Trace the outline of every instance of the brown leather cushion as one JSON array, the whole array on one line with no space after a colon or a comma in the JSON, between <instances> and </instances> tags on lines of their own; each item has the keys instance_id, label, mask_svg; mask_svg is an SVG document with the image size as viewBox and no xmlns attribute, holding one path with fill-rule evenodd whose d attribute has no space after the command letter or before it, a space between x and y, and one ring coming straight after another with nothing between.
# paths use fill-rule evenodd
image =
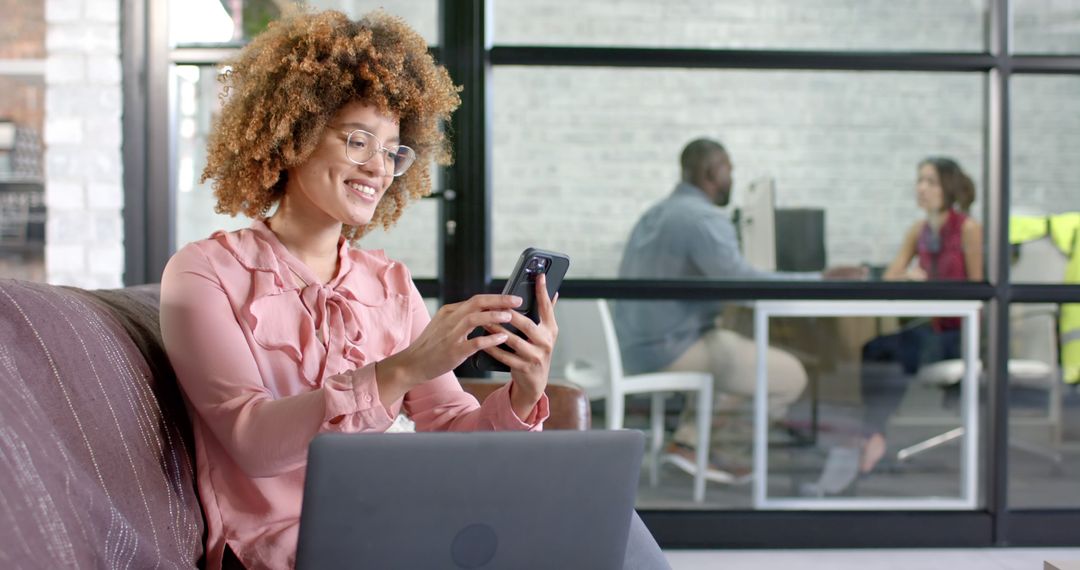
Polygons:
<instances>
[{"instance_id":1,"label":"brown leather cushion","mask_svg":"<svg viewBox=\"0 0 1080 570\"><path fill-rule=\"evenodd\" d=\"M545 392L549 398L550 416L544 424L544 430L586 430L590 428L590 412L589 401L581 388L569 382L558 380L548 382ZM482 402L493 392L506 382L499 380L468 378L460 378L459 380L465 390Z\"/></svg>"}]
</instances>

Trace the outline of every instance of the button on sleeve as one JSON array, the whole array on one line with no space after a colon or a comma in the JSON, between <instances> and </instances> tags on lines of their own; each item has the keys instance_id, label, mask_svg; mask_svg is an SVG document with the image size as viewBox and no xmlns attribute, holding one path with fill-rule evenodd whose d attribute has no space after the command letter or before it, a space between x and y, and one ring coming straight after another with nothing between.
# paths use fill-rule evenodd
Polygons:
<instances>
[{"instance_id":1,"label":"button on sleeve","mask_svg":"<svg viewBox=\"0 0 1080 570\"><path fill-rule=\"evenodd\" d=\"M327 378L324 382L325 400L326 409L324 414L325 430L352 432L361 431L383 431L391 425L393 420L379 399L374 372L375 368L373 364L349 372Z\"/></svg>"}]
</instances>

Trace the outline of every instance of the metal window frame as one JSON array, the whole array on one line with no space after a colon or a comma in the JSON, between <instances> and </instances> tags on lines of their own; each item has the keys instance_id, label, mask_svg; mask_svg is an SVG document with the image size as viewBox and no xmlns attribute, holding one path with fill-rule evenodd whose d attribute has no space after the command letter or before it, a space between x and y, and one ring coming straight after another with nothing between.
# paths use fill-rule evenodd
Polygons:
<instances>
[{"instance_id":1,"label":"metal window frame","mask_svg":"<svg viewBox=\"0 0 1080 570\"><path fill-rule=\"evenodd\" d=\"M145 0L122 0L121 25L121 57L123 98L122 125L123 140L122 144L124 196L124 228L125 268L123 281L125 285L157 282L171 253L174 224L175 200L170 185L173 158L169 138L168 52L167 37L167 3Z\"/></svg>"}]
</instances>

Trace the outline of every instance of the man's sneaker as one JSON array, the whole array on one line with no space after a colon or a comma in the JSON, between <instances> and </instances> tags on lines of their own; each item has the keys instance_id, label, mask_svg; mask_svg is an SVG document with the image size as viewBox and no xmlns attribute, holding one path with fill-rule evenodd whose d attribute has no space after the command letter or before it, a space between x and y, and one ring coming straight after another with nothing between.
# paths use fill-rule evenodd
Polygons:
<instances>
[{"instance_id":1,"label":"man's sneaker","mask_svg":"<svg viewBox=\"0 0 1080 570\"><path fill-rule=\"evenodd\" d=\"M738 485L748 483L752 480L752 470L750 466L734 461L726 461L715 452L710 455L705 475L705 480L717 483ZM697 472L697 463L696 452L694 448L675 442L670 442L665 448L661 456L661 461L670 463L693 477Z\"/></svg>"}]
</instances>

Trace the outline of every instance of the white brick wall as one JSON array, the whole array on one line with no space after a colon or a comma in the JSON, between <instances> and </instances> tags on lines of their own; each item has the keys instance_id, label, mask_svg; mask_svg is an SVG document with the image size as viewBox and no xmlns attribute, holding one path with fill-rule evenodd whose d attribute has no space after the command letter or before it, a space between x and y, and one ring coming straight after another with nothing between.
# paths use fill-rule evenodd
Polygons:
<instances>
[{"instance_id":1,"label":"white brick wall","mask_svg":"<svg viewBox=\"0 0 1080 570\"><path fill-rule=\"evenodd\" d=\"M1012 84L1012 120L1013 130L1012 153L1012 205L1031 211L1053 213L1080 210L1080 163L1074 159L1080 152L1080 76L1029 76L1014 77Z\"/></svg>"},{"instance_id":2,"label":"white brick wall","mask_svg":"<svg viewBox=\"0 0 1080 570\"><path fill-rule=\"evenodd\" d=\"M537 245L570 253L576 277L614 277L624 241L640 213L670 192L679 177L678 156L686 142L701 135L717 138L730 150L735 167L734 202L738 202L748 182L764 175L777 180L777 206L825 208L829 263L886 263L897 247L905 228L918 217L913 190L917 161L931 154L953 155L972 174L980 191L975 213L986 202L983 180L983 81L980 75L900 73L662 70L560 68L497 68L494 75L494 272L507 273L522 247Z\"/></svg>"},{"instance_id":3,"label":"white brick wall","mask_svg":"<svg viewBox=\"0 0 1080 570\"><path fill-rule=\"evenodd\" d=\"M596 1L564 0L505 0L495 2L495 42L531 45L559 44L731 48L766 48L974 51L983 47L987 0L742 0L738 1L686 0L659 2L652 0L618 0Z\"/></svg>"},{"instance_id":4,"label":"white brick wall","mask_svg":"<svg viewBox=\"0 0 1080 570\"><path fill-rule=\"evenodd\" d=\"M85 17L83 7L85 3L84 0L46 0L45 5L45 13L47 22L60 24L65 23L72 23L80 21Z\"/></svg>"},{"instance_id":5,"label":"white brick wall","mask_svg":"<svg viewBox=\"0 0 1080 570\"><path fill-rule=\"evenodd\" d=\"M1042 53L1075 54L1080 53L1080 14L1076 0L1014 0L1013 19L1016 32L1014 36L1013 49L1018 53Z\"/></svg>"},{"instance_id":6,"label":"white brick wall","mask_svg":"<svg viewBox=\"0 0 1080 570\"><path fill-rule=\"evenodd\" d=\"M46 4L47 36L45 159L45 198L49 214L46 231L46 269L48 282L93 288L121 286L124 267L122 206L121 110L122 106L119 14L120 0L48 0Z\"/></svg>"}]
</instances>

